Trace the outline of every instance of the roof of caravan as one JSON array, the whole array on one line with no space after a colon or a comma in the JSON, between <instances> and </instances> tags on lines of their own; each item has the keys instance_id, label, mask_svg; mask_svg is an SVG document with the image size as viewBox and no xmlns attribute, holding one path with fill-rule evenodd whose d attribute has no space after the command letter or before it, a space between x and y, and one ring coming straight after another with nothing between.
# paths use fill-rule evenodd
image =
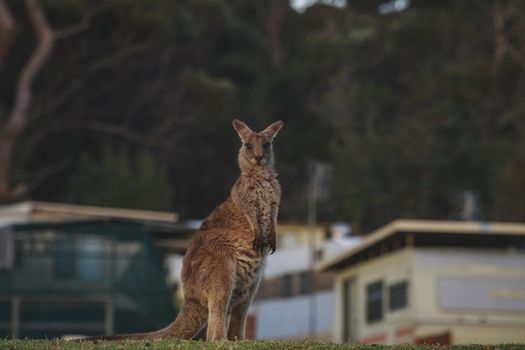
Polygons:
<instances>
[{"instance_id":1,"label":"roof of caravan","mask_svg":"<svg viewBox=\"0 0 525 350\"><path fill-rule=\"evenodd\" d=\"M161 222L174 223L179 219L177 213L117 208L79 205L31 201L17 203L0 206L0 226L23 223L38 222L61 221L92 219L112 219Z\"/></svg>"},{"instance_id":2,"label":"roof of caravan","mask_svg":"<svg viewBox=\"0 0 525 350\"><path fill-rule=\"evenodd\" d=\"M397 235L402 234L409 234L416 238L426 242L426 245L440 245L439 241L435 239L431 240L430 239L446 235L447 239L442 242L453 241L457 242L461 238L461 246L467 246L470 244L479 246L481 239L471 240L475 237L482 238L496 238L503 242L502 237L514 237L518 238L525 237L525 224L519 223L483 222L461 221L414 220L400 219L392 222L367 235L362 242L344 251L332 258L319 262L316 266L317 270L339 269L351 264L350 260L358 255L383 243Z\"/></svg>"}]
</instances>

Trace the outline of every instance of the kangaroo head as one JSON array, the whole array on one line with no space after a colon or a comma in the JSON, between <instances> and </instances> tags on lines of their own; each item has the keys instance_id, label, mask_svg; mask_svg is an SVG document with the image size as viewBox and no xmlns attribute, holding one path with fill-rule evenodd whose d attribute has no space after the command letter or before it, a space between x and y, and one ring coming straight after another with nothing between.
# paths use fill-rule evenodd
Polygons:
<instances>
[{"instance_id":1,"label":"kangaroo head","mask_svg":"<svg viewBox=\"0 0 525 350\"><path fill-rule=\"evenodd\" d=\"M241 148L239 152L239 164L242 170L244 168L254 167L269 168L273 167L274 162L273 157L272 143L279 130L283 127L283 121L277 121L268 126L266 129L260 132L254 132L244 123L236 119L233 122L233 127L237 132L242 142Z\"/></svg>"}]
</instances>

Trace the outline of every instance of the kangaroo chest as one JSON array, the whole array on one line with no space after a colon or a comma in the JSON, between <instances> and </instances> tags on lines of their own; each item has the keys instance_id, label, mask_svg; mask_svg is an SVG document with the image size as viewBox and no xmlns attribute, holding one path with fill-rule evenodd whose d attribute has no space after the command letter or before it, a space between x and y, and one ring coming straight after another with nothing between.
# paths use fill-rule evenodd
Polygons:
<instances>
[{"instance_id":1,"label":"kangaroo chest","mask_svg":"<svg viewBox=\"0 0 525 350\"><path fill-rule=\"evenodd\" d=\"M277 187L272 181L254 181L249 188L250 203L255 213L256 219L261 231L264 235L268 234L271 228L272 219L276 214L276 210L279 200L279 195Z\"/></svg>"}]
</instances>

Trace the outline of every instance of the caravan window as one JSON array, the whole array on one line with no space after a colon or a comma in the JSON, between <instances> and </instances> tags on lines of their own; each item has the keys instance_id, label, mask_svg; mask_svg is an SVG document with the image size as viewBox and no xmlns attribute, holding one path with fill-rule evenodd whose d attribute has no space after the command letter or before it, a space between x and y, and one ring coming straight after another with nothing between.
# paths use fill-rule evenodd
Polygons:
<instances>
[{"instance_id":1,"label":"caravan window","mask_svg":"<svg viewBox=\"0 0 525 350\"><path fill-rule=\"evenodd\" d=\"M366 317L367 323L371 323L376 322L382 320L383 316L383 281L378 281L368 284L366 287L366 295L367 299L366 308Z\"/></svg>"},{"instance_id":2,"label":"caravan window","mask_svg":"<svg viewBox=\"0 0 525 350\"><path fill-rule=\"evenodd\" d=\"M281 277L281 290L282 296L288 297L293 295L293 278L291 274L287 274Z\"/></svg>"},{"instance_id":3,"label":"caravan window","mask_svg":"<svg viewBox=\"0 0 525 350\"><path fill-rule=\"evenodd\" d=\"M396 310L406 308L407 304L407 289L408 284L406 280L401 282L390 285L389 290L389 298L390 310Z\"/></svg>"}]
</instances>

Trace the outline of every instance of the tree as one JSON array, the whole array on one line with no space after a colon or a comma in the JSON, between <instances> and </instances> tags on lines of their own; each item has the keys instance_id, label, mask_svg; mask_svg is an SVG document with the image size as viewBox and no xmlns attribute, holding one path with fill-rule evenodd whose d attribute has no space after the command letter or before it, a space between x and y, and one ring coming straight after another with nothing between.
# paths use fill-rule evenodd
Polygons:
<instances>
[{"instance_id":1,"label":"tree","mask_svg":"<svg viewBox=\"0 0 525 350\"><path fill-rule=\"evenodd\" d=\"M520 190L523 127L525 82L525 3L517 0L413 1L404 11L381 13L378 8L385 0L357 0L340 9L319 2L298 14L285 1L167 0L125 2L125 6L112 6L110 1L46 0L46 13L54 27L69 28L65 30L52 29L55 38L51 54L31 83L32 97L23 131L19 132L10 159L8 190L42 200L62 200L75 191L66 184L90 164L104 164L108 147L125 156L131 169L138 163L138 155L145 152L166 170L174 209L183 216L201 218L225 198L237 174L235 160L238 144L230 124L233 117L243 119L256 129L281 118L286 125L275 147L283 193L280 217L286 220L305 220L306 168L311 160L330 162L334 166L333 196L319 208L320 220L352 220L366 231L399 217L434 218L456 218L456 195L467 190L480 194L486 220L522 220ZM35 47L29 18L25 21L26 2L3 1L0 37L0 123L3 130L15 101L13 88ZM85 201L96 194L81 193L74 200ZM77 160L89 155L86 167L80 167ZM66 40L58 40L58 33L69 34ZM96 181L110 183L101 175ZM117 190L111 196L121 198Z\"/></svg>"},{"instance_id":2,"label":"tree","mask_svg":"<svg viewBox=\"0 0 525 350\"><path fill-rule=\"evenodd\" d=\"M13 188L9 176L11 171L14 148L19 137L26 127L28 122L28 112L32 99L32 85L34 79L48 59L52 51L55 39L54 33L49 25L45 14L38 0L26 0L26 4L30 20L37 38L37 46L26 65L22 69L17 85L15 95L15 101L12 108L5 121L0 134L0 196L3 200L22 195L24 191L23 186L19 185ZM5 1L0 0L0 27L4 28L0 43L0 60L8 50L14 35L13 33L15 25Z\"/></svg>"},{"instance_id":3,"label":"tree","mask_svg":"<svg viewBox=\"0 0 525 350\"><path fill-rule=\"evenodd\" d=\"M129 156L122 152L115 151L109 147L104 147L102 156L96 157L85 154L81 156L75 170L66 186L63 197L64 202L90 205L167 211L172 210L171 190L166 167L159 165L154 157L146 151L140 151L133 160Z\"/></svg>"},{"instance_id":4,"label":"tree","mask_svg":"<svg viewBox=\"0 0 525 350\"><path fill-rule=\"evenodd\" d=\"M0 202L13 200L26 194L28 185L22 183L14 184L11 178L12 167L15 148L21 135L27 128L29 121L29 112L33 99L34 92L33 87L36 78L52 55L56 40L68 37L79 33L88 27L91 17L102 8L93 7L85 11L82 21L71 26L59 29L53 29L48 22L46 14L39 0L25 0L28 17L36 38L36 46L27 61L23 66L17 79L12 106L6 117L0 119L3 123L0 133ZM0 64L8 52L14 40L17 25L5 0L0 0ZM48 167L41 175L49 171Z\"/></svg>"}]
</instances>

